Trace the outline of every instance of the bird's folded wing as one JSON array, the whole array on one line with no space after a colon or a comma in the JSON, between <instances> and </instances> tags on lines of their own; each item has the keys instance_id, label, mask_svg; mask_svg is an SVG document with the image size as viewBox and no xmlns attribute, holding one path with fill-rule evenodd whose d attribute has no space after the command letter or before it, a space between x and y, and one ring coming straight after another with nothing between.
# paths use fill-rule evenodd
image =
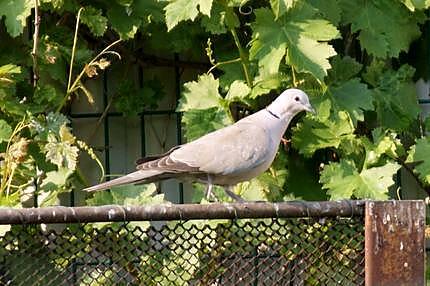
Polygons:
<instances>
[{"instance_id":1,"label":"bird's folded wing","mask_svg":"<svg viewBox=\"0 0 430 286\"><path fill-rule=\"evenodd\" d=\"M168 156L172 163L181 164L190 168L195 168L204 173L226 175L237 174L249 171L270 159L275 144L271 140L270 134L263 128L253 124L247 123L235 124L226 128L213 132L185 145L174 151Z\"/></svg>"}]
</instances>

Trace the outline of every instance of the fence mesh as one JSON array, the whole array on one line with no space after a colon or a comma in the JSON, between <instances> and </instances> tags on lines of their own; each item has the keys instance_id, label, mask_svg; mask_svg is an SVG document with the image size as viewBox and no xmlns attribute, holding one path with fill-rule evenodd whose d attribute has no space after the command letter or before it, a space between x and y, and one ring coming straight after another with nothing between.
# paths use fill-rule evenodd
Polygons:
<instances>
[{"instance_id":1,"label":"fence mesh","mask_svg":"<svg viewBox=\"0 0 430 286\"><path fill-rule=\"evenodd\" d=\"M0 285L7 285L364 285L364 225L362 217L346 218L337 217L320 219L314 218L207 220L173 221L164 223L160 222L96 223L57 225L13 225L11 229L0 238Z\"/></svg>"}]
</instances>

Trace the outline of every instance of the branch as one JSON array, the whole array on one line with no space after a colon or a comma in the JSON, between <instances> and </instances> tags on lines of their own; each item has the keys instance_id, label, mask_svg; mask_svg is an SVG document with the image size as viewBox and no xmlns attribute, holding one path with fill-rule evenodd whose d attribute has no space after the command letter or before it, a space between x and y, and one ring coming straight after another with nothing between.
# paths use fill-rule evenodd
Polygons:
<instances>
[{"instance_id":1,"label":"branch","mask_svg":"<svg viewBox=\"0 0 430 286\"><path fill-rule=\"evenodd\" d=\"M33 44L33 48L31 54L33 62L33 87L36 87L39 78L38 71L37 55L38 51L39 37L40 18L39 11L39 2L38 0L34 0L35 4L35 12L34 27Z\"/></svg>"}]
</instances>

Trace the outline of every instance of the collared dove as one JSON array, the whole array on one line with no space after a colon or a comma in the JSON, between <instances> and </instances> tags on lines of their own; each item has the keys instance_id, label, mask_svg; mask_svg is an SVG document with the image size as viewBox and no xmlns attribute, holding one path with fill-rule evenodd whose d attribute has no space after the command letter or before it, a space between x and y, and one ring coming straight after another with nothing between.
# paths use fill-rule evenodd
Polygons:
<instances>
[{"instance_id":1,"label":"collared dove","mask_svg":"<svg viewBox=\"0 0 430 286\"><path fill-rule=\"evenodd\" d=\"M252 179L267 170L275 158L280 142L292 118L302 111L314 112L306 93L298 89L287 89L272 102L268 107L242 119L232 125L228 126L205 135L194 141L174 147L164 154L145 158L137 160L137 171L115 179L84 189L89 192L103 190L119 185L148 183L171 178L187 181L195 181L207 183L207 197L211 194L213 185L223 186L227 194L236 200L242 199L232 192L231 188L238 183Z\"/></svg>"}]
</instances>

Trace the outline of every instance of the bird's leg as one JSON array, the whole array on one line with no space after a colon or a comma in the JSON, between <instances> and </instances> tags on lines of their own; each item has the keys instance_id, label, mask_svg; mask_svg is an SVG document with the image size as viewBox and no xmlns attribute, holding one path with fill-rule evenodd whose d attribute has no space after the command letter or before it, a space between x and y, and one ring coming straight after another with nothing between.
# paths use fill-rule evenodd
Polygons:
<instances>
[{"instance_id":1,"label":"bird's leg","mask_svg":"<svg viewBox=\"0 0 430 286\"><path fill-rule=\"evenodd\" d=\"M243 199L243 198L236 194L232 191L233 187L234 186L225 186L224 189L225 193L233 199L234 201L242 203L247 201Z\"/></svg>"},{"instance_id":2,"label":"bird's leg","mask_svg":"<svg viewBox=\"0 0 430 286\"><path fill-rule=\"evenodd\" d=\"M217 199L213 193L212 191L213 189L213 185L211 176L208 173L207 177L207 181L206 194L206 200L210 201L211 196L215 201L217 201Z\"/></svg>"}]
</instances>

